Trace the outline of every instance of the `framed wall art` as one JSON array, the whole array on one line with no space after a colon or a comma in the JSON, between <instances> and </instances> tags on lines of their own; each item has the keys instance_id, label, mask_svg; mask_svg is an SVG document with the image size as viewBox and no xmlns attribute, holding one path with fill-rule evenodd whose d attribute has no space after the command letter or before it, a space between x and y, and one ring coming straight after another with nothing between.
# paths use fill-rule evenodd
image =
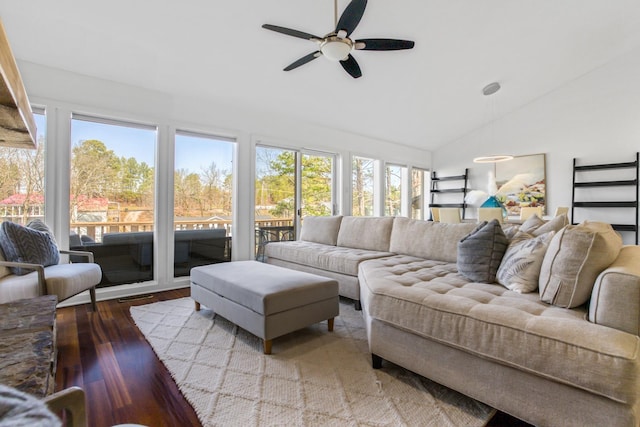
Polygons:
<instances>
[{"instance_id":1,"label":"framed wall art","mask_svg":"<svg viewBox=\"0 0 640 427\"><path fill-rule=\"evenodd\" d=\"M520 156L516 156L512 160L503 162L495 163L495 173L498 190L496 196L500 202L502 202L506 208L509 216L519 216L521 207L529 206L531 207L542 206L542 213L546 214L546 175L545 154L539 154Z\"/></svg>"}]
</instances>

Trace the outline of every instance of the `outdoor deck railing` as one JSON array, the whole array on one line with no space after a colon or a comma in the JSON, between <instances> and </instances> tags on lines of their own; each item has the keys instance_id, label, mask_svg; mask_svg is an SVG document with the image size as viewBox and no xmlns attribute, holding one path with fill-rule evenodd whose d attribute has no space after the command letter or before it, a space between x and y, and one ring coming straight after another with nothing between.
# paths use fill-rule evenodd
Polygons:
<instances>
[{"instance_id":1,"label":"outdoor deck railing","mask_svg":"<svg viewBox=\"0 0 640 427\"><path fill-rule=\"evenodd\" d=\"M101 242L103 234L112 233L121 233L150 231L154 231L154 223L150 221L146 222L72 222L70 225L70 230L79 235L85 235L97 242ZM223 228L227 230L227 236L232 235L232 227L231 220L185 220L185 221L174 221L174 230L193 230ZM255 220L255 226L257 230L264 227L293 227L293 219L272 219L262 220Z\"/></svg>"}]
</instances>

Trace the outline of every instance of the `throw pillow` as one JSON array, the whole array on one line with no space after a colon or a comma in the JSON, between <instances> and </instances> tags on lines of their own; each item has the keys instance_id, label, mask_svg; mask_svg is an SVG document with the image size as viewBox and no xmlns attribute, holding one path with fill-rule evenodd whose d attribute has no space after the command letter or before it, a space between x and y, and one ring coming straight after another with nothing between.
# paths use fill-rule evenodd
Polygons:
<instances>
[{"instance_id":1,"label":"throw pillow","mask_svg":"<svg viewBox=\"0 0 640 427\"><path fill-rule=\"evenodd\" d=\"M547 233L551 231L558 232L569 223L568 217L565 213L564 215L560 215L553 218L548 221L544 222L539 226L531 231L527 232L535 236L538 236Z\"/></svg>"},{"instance_id":2,"label":"throw pillow","mask_svg":"<svg viewBox=\"0 0 640 427\"><path fill-rule=\"evenodd\" d=\"M55 242L55 237L52 231L44 222L39 219L34 219L27 224L27 227L36 230L49 234L52 238L54 242L57 246L56 240Z\"/></svg>"},{"instance_id":3,"label":"throw pillow","mask_svg":"<svg viewBox=\"0 0 640 427\"><path fill-rule=\"evenodd\" d=\"M498 220L494 219L489 222L484 222L458 243L458 249L457 268L460 273L470 280L483 283L491 283L495 282L497 271L508 244L508 240L504 233Z\"/></svg>"},{"instance_id":4,"label":"throw pillow","mask_svg":"<svg viewBox=\"0 0 640 427\"><path fill-rule=\"evenodd\" d=\"M582 305L589 300L597 276L616 259L622 247L622 240L619 234L609 224L597 222L585 222L577 226L568 225L558 233L551 242L542 264L539 282L541 300L557 306L571 308Z\"/></svg>"},{"instance_id":5,"label":"throw pillow","mask_svg":"<svg viewBox=\"0 0 640 427\"><path fill-rule=\"evenodd\" d=\"M536 237L530 234L519 231L512 240L507 249L497 272L497 282L509 289L519 293L526 293L535 291L538 285L540 270L547 247L554 233L550 232Z\"/></svg>"},{"instance_id":6,"label":"throw pillow","mask_svg":"<svg viewBox=\"0 0 640 427\"><path fill-rule=\"evenodd\" d=\"M305 241L325 244L328 245L336 246L338 233L342 219L342 216L330 216L326 217L312 216L307 216L302 222L302 227L300 236L300 240Z\"/></svg>"},{"instance_id":7,"label":"throw pillow","mask_svg":"<svg viewBox=\"0 0 640 427\"><path fill-rule=\"evenodd\" d=\"M519 227L515 225L507 224L503 223L502 226L503 231L508 240L511 241L516 234L519 230Z\"/></svg>"},{"instance_id":8,"label":"throw pillow","mask_svg":"<svg viewBox=\"0 0 640 427\"><path fill-rule=\"evenodd\" d=\"M531 234L537 229L544 225L544 221L539 217L536 214L532 215L523 222L519 229L522 232Z\"/></svg>"},{"instance_id":9,"label":"throw pillow","mask_svg":"<svg viewBox=\"0 0 640 427\"><path fill-rule=\"evenodd\" d=\"M53 265L59 263L59 251L52 237L47 233L36 230L11 222L5 221L0 226L0 245L7 261L20 262L38 264L45 266ZM10 267L11 271L17 275L22 275L27 274L34 270L17 267Z\"/></svg>"}]
</instances>

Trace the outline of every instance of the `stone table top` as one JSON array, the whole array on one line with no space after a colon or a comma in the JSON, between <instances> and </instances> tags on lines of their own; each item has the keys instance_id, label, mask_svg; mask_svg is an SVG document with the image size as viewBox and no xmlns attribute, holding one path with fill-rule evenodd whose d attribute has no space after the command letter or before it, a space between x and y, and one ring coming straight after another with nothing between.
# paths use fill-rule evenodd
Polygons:
<instances>
[{"instance_id":1,"label":"stone table top","mask_svg":"<svg viewBox=\"0 0 640 427\"><path fill-rule=\"evenodd\" d=\"M55 381L56 341L55 312L57 301L57 296L43 296L20 300L0 305L0 383L7 385L40 398L53 392Z\"/></svg>"}]
</instances>

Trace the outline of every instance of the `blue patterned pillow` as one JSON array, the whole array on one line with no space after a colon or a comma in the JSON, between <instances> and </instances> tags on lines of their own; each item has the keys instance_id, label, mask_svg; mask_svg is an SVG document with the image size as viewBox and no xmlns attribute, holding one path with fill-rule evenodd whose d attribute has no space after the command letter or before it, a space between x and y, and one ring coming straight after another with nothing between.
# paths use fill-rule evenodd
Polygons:
<instances>
[{"instance_id":1,"label":"blue patterned pillow","mask_svg":"<svg viewBox=\"0 0 640 427\"><path fill-rule=\"evenodd\" d=\"M9 221L4 221L0 226L0 245L7 261L20 262L39 264L45 266L54 265L59 263L59 252L55 242L50 234L29 228ZM17 275L29 274L33 270L16 267L10 267L11 271Z\"/></svg>"}]
</instances>

